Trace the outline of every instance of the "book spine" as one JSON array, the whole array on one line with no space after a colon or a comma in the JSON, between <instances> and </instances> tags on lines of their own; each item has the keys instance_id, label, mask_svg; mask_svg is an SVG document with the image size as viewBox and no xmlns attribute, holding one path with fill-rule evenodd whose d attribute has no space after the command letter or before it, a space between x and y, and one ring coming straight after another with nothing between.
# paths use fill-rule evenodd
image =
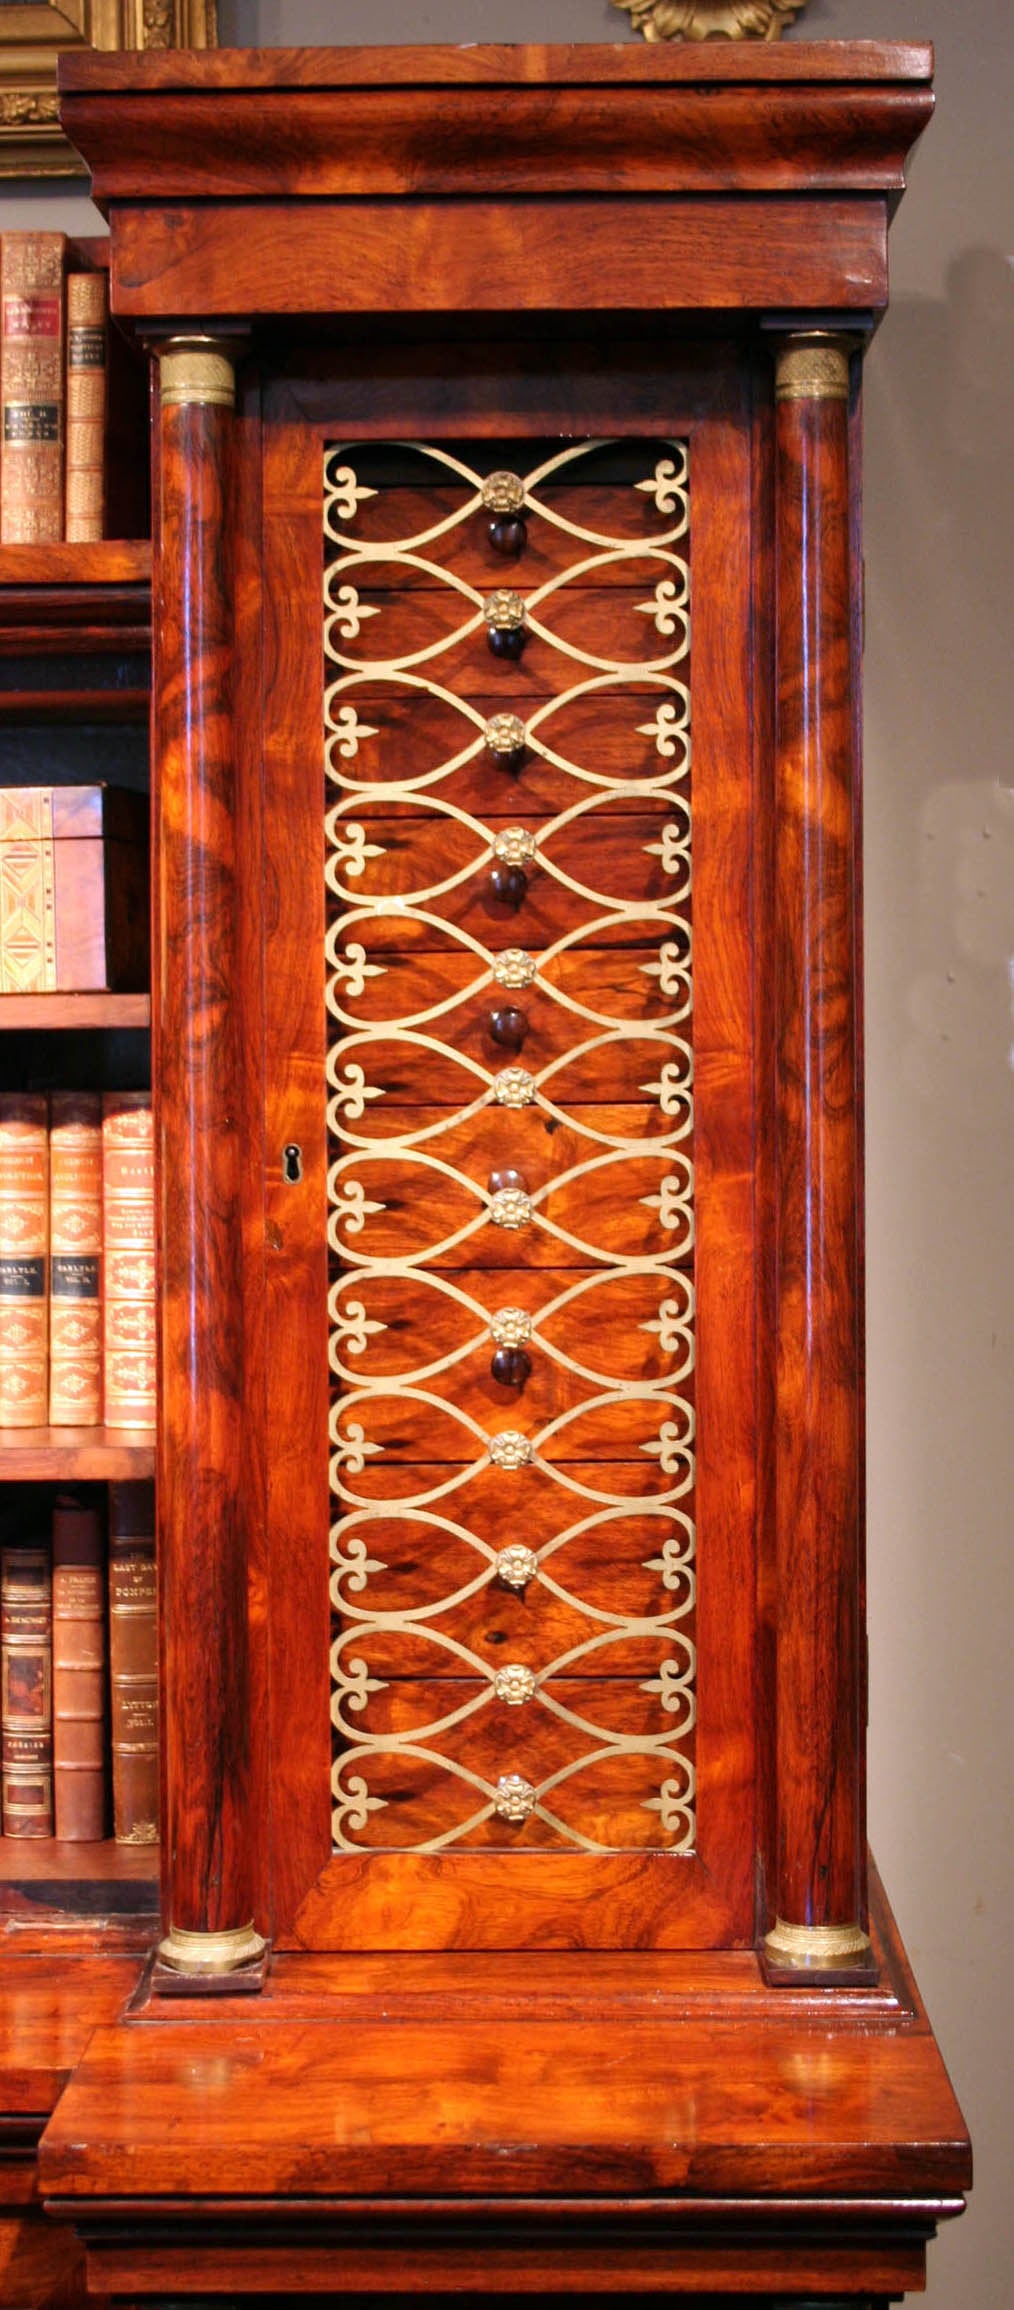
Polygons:
<instances>
[{"instance_id":1,"label":"book spine","mask_svg":"<svg viewBox=\"0 0 1014 2310\"><path fill-rule=\"evenodd\" d=\"M106 1679L105 1584L102 1518L98 1507L85 1494L59 1493L53 1511L52 1566L52 1639L53 1775L55 1832L58 1840L100 1841L105 1831L105 1683Z\"/></svg>"},{"instance_id":2,"label":"book spine","mask_svg":"<svg viewBox=\"0 0 1014 2310\"><path fill-rule=\"evenodd\" d=\"M100 540L104 533L105 483L105 443L108 367L108 285L103 273L70 273L67 280L66 479L66 539L74 543Z\"/></svg>"},{"instance_id":3,"label":"book spine","mask_svg":"<svg viewBox=\"0 0 1014 2310\"><path fill-rule=\"evenodd\" d=\"M55 864L52 788L0 789L0 993L50 992L56 988Z\"/></svg>"},{"instance_id":4,"label":"book spine","mask_svg":"<svg viewBox=\"0 0 1014 2310\"><path fill-rule=\"evenodd\" d=\"M156 1423L154 1203L154 1151L152 1110L149 1093L108 1093L103 1095L104 1419L109 1426L150 1429Z\"/></svg>"},{"instance_id":5,"label":"book spine","mask_svg":"<svg viewBox=\"0 0 1014 2310\"><path fill-rule=\"evenodd\" d=\"M64 316L63 275L65 236L57 231L4 232L0 241L0 401L2 405L2 466L0 470L0 539L5 543L58 542L63 536L64 378Z\"/></svg>"},{"instance_id":6,"label":"book spine","mask_svg":"<svg viewBox=\"0 0 1014 2310\"><path fill-rule=\"evenodd\" d=\"M0 1562L0 1767L4 1835L11 1838L49 1837L53 1832L51 1578L49 1551L45 1547L4 1548Z\"/></svg>"},{"instance_id":7,"label":"book spine","mask_svg":"<svg viewBox=\"0 0 1014 2310\"><path fill-rule=\"evenodd\" d=\"M50 1208L49 1418L50 1426L93 1426L102 1420L101 1264L102 1242L102 1106L100 1093L51 1093L49 1150Z\"/></svg>"},{"instance_id":8,"label":"book spine","mask_svg":"<svg viewBox=\"0 0 1014 2310\"><path fill-rule=\"evenodd\" d=\"M48 1105L44 1094L0 1093L0 1427L32 1427L46 1424L48 1397L47 1247L48 1225Z\"/></svg>"},{"instance_id":9,"label":"book spine","mask_svg":"<svg viewBox=\"0 0 1014 2310\"><path fill-rule=\"evenodd\" d=\"M158 1841L159 1810L156 1579L153 1484L144 1482L122 1482L109 1486L109 1623L114 1837L121 1844L149 1844Z\"/></svg>"}]
</instances>

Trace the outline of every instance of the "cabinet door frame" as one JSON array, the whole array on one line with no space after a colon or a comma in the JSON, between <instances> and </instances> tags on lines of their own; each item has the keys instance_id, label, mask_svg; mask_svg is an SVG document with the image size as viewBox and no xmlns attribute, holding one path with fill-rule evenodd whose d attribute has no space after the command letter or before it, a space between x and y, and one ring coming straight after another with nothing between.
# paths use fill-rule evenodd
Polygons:
<instances>
[{"instance_id":1,"label":"cabinet door frame","mask_svg":"<svg viewBox=\"0 0 1014 2310\"><path fill-rule=\"evenodd\" d=\"M587 328L508 333L452 323L431 330L421 351L397 326L348 336L339 350L293 355L247 387L242 529L259 544L240 557L240 641L257 680L243 679L250 975L259 970L263 1015L249 1027L263 1051L263 1198L252 1158L248 1198L250 1300L248 1405L264 1441L251 1452L251 1543L255 1744L266 1911L276 1946L321 1948L561 1946L711 1948L752 1943L762 1793L760 1699L765 1579L765 1403L770 1384L764 1014L768 808L758 786L769 774L765 583L757 542L764 467L748 343L683 340L675 327ZM321 510L324 443L338 439L537 438L554 434L678 437L690 443L693 563L695 999L698 1353L698 1835L694 1854L332 1853L330 1828L324 931L321 637ZM301 1148L301 1179L286 1179L282 1150Z\"/></svg>"}]
</instances>

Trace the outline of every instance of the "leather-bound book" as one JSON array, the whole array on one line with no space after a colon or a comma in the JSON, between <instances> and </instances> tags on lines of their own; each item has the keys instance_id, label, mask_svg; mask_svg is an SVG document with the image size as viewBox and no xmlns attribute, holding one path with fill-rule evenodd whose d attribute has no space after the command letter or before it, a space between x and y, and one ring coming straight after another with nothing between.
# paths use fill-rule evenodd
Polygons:
<instances>
[{"instance_id":1,"label":"leather-bound book","mask_svg":"<svg viewBox=\"0 0 1014 2310\"><path fill-rule=\"evenodd\" d=\"M0 1557L0 1773L2 1780L3 1832L10 1838L49 1837L53 1829L52 1715L52 1608L50 1551L45 1545L5 1546Z\"/></svg>"},{"instance_id":2,"label":"leather-bound book","mask_svg":"<svg viewBox=\"0 0 1014 2310\"><path fill-rule=\"evenodd\" d=\"M2 400L2 460L0 490L0 540L5 543L46 543L62 540L64 520L64 234L46 231L5 231L0 248L0 396Z\"/></svg>"},{"instance_id":3,"label":"leather-bound book","mask_svg":"<svg viewBox=\"0 0 1014 2310\"><path fill-rule=\"evenodd\" d=\"M32 1427L46 1424L48 1395L47 1380L48 1115L46 1094L0 1093L0 1427Z\"/></svg>"},{"instance_id":4,"label":"leather-bound book","mask_svg":"<svg viewBox=\"0 0 1014 2310\"><path fill-rule=\"evenodd\" d=\"M50 1208L49 1418L51 1426L95 1425L102 1421L101 1258L102 1246L102 1094L76 1091L51 1093L49 1154Z\"/></svg>"},{"instance_id":5,"label":"leather-bound book","mask_svg":"<svg viewBox=\"0 0 1014 2310\"><path fill-rule=\"evenodd\" d=\"M154 1207L154 1142L150 1093L144 1092L103 1094L104 1364L104 1414L106 1425L148 1429L156 1423Z\"/></svg>"},{"instance_id":6,"label":"leather-bound book","mask_svg":"<svg viewBox=\"0 0 1014 2310\"><path fill-rule=\"evenodd\" d=\"M154 1512L154 1485L146 1481L125 1481L109 1485L109 1623L114 1837L121 1844L149 1844L157 1841L159 1820L157 1636Z\"/></svg>"},{"instance_id":7,"label":"leather-bound book","mask_svg":"<svg viewBox=\"0 0 1014 2310\"><path fill-rule=\"evenodd\" d=\"M65 535L69 542L88 542L101 539L104 532L106 406L107 402L108 282L104 272L70 273L67 280L66 479Z\"/></svg>"},{"instance_id":8,"label":"leather-bound book","mask_svg":"<svg viewBox=\"0 0 1014 2310\"><path fill-rule=\"evenodd\" d=\"M144 794L102 783L89 786L0 788L0 993L104 990L142 992L148 982L149 959L148 906L148 800Z\"/></svg>"},{"instance_id":9,"label":"leather-bound book","mask_svg":"<svg viewBox=\"0 0 1014 2310\"><path fill-rule=\"evenodd\" d=\"M106 1821L106 1589L103 1518L97 1495L83 1490L58 1493L52 1517L53 1769L55 1833L60 1840L95 1842L104 1837Z\"/></svg>"}]
</instances>

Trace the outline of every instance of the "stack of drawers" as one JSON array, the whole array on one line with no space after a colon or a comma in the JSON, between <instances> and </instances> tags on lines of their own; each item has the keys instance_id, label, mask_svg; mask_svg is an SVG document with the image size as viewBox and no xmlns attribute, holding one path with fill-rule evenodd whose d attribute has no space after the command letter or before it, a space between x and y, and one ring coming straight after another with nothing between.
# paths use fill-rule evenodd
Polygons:
<instances>
[{"instance_id":1,"label":"stack of drawers","mask_svg":"<svg viewBox=\"0 0 1014 2310\"><path fill-rule=\"evenodd\" d=\"M332 1401L334 1836L338 1849L688 1851L694 1843L694 1410L688 476L681 444L331 446L325 461L325 668Z\"/></svg>"}]
</instances>

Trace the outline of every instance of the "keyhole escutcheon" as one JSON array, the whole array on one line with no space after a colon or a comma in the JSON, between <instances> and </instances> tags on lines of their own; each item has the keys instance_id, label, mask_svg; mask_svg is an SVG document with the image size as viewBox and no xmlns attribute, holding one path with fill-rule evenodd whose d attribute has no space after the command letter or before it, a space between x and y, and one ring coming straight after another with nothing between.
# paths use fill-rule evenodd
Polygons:
<instances>
[{"instance_id":1,"label":"keyhole escutcheon","mask_svg":"<svg viewBox=\"0 0 1014 2310\"><path fill-rule=\"evenodd\" d=\"M297 1143L287 1143L282 1150L283 1175L286 1182L294 1184L302 1180L302 1149Z\"/></svg>"}]
</instances>

